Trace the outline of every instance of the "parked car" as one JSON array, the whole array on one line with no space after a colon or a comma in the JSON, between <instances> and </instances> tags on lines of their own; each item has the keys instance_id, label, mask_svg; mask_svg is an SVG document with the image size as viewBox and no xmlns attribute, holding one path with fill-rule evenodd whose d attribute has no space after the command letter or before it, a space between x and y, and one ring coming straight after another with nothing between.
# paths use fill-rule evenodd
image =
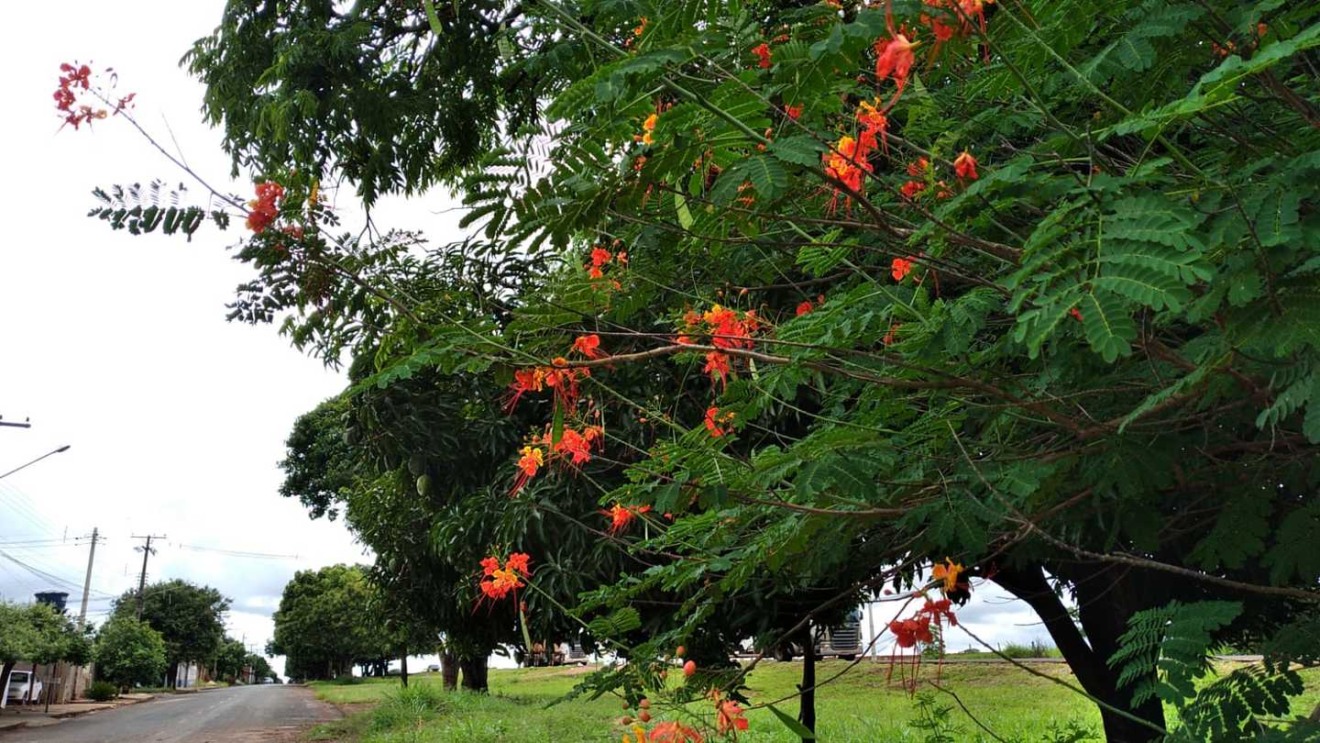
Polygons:
<instances>
[{"instance_id":1,"label":"parked car","mask_svg":"<svg viewBox=\"0 0 1320 743\"><path fill-rule=\"evenodd\" d=\"M426 671L429 673L435 673L440 672L441 668L440 664L431 664L427 666Z\"/></svg>"},{"instance_id":2,"label":"parked car","mask_svg":"<svg viewBox=\"0 0 1320 743\"><path fill-rule=\"evenodd\" d=\"M19 704L28 699L28 690L31 685L31 698L34 703L39 699L43 686L39 679L32 679L30 671L12 670L8 686L8 704Z\"/></svg>"}]
</instances>

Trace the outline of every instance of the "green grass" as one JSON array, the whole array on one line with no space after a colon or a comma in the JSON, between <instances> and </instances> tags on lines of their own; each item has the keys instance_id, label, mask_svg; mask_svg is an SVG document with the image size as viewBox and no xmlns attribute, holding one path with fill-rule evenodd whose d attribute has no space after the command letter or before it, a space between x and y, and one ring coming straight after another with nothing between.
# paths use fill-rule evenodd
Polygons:
<instances>
[{"instance_id":1,"label":"green grass","mask_svg":"<svg viewBox=\"0 0 1320 743\"><path fill-rule=\"evenodd\" d=\"M347 707L347 720L318 728L311 739L389 743L426 743L522 741L618 741L623 730L617 721L623 712L616 698L571 701L546 708L581 681L584 669L554 668L490 671L491 695L443 692L439 675L413 675L411 689L400 695L397 679L374 679L356 684L313 683L319 698ZM956 694L976 718L1002 738L1011 741L1054 741L1065 730L1088 731L1092 737L1068 740L1100 740L1100 717L1092 703L1064 688L1005 663L945 664L938 685ZM906 690L887 681L888 665L864 662L817 693L818 733L822 741L925 741L920 725L921 706ZM802 665L769 663L758 668L747 680L752 703L772 701L792 694ZM925 712L952 728L953 740L992 741L962 709L952 696L922 684L930 699ZM749 711L750 729L738 737L745 743L788 743L798 741L767 709ZM1306 672L1307 692L1294 705L1294 713L1306 714L1320 701L1320 672ZM1053 677L1072 680L1065 664L1042 664L1034 668ZM827 678L848 665L841 661L825 661L818 666L818 681ZM922 681L935 680L935 665L923 664ZM780 708L795 716L796 700L781 703ZM657 719L666 719L662 711L653 709Z\"/></svg>"}]
</instances>

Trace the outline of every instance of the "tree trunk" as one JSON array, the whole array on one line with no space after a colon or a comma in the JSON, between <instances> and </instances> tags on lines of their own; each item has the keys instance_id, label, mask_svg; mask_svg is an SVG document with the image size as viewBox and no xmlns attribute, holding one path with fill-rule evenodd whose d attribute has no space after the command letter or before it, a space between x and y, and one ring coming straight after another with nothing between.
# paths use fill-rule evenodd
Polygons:
<instances>
[{"instance_id":1,"label":"tree trunk","mask_svg":"<svg viewBox=\"0 0 1320 743\"><path fill-rule=\"evenodd\" d=\"M408 652L405 647L401 656L401 685L404 689L408 687L409 676L408 667Z\"/></svg>"},{"instance_id":2,"label":"tree trunk","mask_svg":"<svg viewBox=\"0 0 1320 743\"><path fill-rule=\"evenodd\" d=\"M1086 692L1100 701L1136 716L1160 729L1164 728L1163 707L1158 699L1150 699L1140 705L1132 705L1132 683L1120 689L1117 685L1118 671L1108 666L1108 660L1118 648L1118 638L1126 629L1126 621L1133 613L1149 607L1134 592L1143 577L1117 573L1102 565L1075 581L1079 618L1086 633L1084 637L1038 566L1028 568L1009 568L998 571L992 580L1030 605L1040 618L1080 684ZM1111 743L1144 743L1160 737L1155 730L1104 707L1099 707L1106 737Z\"/></svg>"},{"instance_id":3,"label":"tree trunk","mask_svg":"<svg viewBox=\"0 0 1320 743\"><path fill-rule=\"evenodd\" d=\"M464 689L482 693L488 692L488 659L485 655L480 657L466 657L458 659L462 674L462 685Z\"/></svg>"},{"instance_id":4,"label":"tree trunk","mask_svg":"<svg viewBox=\"0 0 1320 743\"><path fill-rule=\"evenodd\" d=\"M0 668L0 696L4 695L7 689L11 672L16 665L16 661L6 661ZM6 699L6 704L9 702Z\"/></svg>"},{"instance_id":5,"label":"tree trunk","mask_svg":"<svg viewBox=\"0 0 1320 743\"><path fill-rule=\"evenodd\" d=\"M32 663L28 678L28 682L25 700L25 705L30 705L32 701L32 696L36 680L36 675L37 663Z\"/></svg>"},{"instance_id":6,"label":"tree trunk","mask_svg":"<svg viewBox=\"0 0 1320 743\"><path fill-rule=\"evenodd\" d=\"M453 691L457 689L459 673L459 668L456 656L450 652L440 652L440 658L443 688L447 691Z\"/></svg>"},{"instance_id":7,"label":"tree trunk","mask_svg":"<svg viewBox=\"0 0 1320 743\"><path fill-rule=\"evenodd\" d=\"M804 632L802 668L802 679L799 687L800 695L799 722L806 728L814 733L816 724L815 692L816 680L816 649L812 630L809 626ZM803 741L814 740L803 737Z\"/></svg>"},{"instance_id":8,"label":"tree trunk","mask_svg":"<svg viewBox=\"0 0 1320 743\"><path fill-rule=\"evenodd\" d=\"M166 686L172 689L177 687L177 680L180 663L177 661L172 661L168 667L167 673Z\"/></svg>"}]
</instances>

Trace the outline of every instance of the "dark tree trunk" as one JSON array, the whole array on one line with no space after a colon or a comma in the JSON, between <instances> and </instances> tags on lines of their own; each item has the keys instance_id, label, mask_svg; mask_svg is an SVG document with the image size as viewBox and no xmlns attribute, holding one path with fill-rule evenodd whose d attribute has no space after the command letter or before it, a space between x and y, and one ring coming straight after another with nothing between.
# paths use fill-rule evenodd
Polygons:
<instances>
[{"instance_id":1,"label":"dark tree trunk","mask_svg":"<svg viewBox=\"0 0 1320 743\"><path fill-rule=\"evenodd\" d=\"M408 653L405 647L401 656L401 685L404 689L408 687Z\"/></svg>"},{"instance_id":2,"label":"dark tree trunk","mask_svg":"<svg viewBox=\"0 0 1320 743\"><path fill-rule=\"evenodd\" d=\"M7 689L11 672L16 665L16 661L6 661L0 668L0 694L4 694L2 690Z\"/></svg>"},{"instance_id":3,"label":"dark tree trunk","mask_svg":"<svg viewBox=\"0 0 1320 743\"><path fill-rule=\"evenodd\" d=\"M815 691L816 681L816 651L813 631L809 628L804 631L802 670L802 679L799 687L800 695L799 722L807 729L814 733L816 725ZM803 741L813 740L804 737Z\"/></svg>"},{"instance_id":4,"label":"dark tree trunk","mask_svg":"<svg viewBox=\"0 0 1320 743\"><path fill-rule=\"evenodd\" d=\"M172 689L177 688L178 682L178 672L180 664L178 661L174 661L169 664L167 675L167 686Z\"/></svg>"},{"instance_id":5,"label":"dark tree trunk","mask_svg":"<svg viewBox=\"0 0 1320 743\"><path fill-rule=\"evenodd\" d=\"M488 659L485 655L480 657L466 657L458 659L462 674L462 685L464 689L477 692L484 693L488 692Z\"/></svg>"},{"instance_id":6,"label":"dark tree trunk","mask_svg":"<svg viewBox=\"0 0 1320 743\"><path fill-rule=\"evenodd\" d=\"M1107 704L1127 712L1160 729L1164 728L1163 707L1158 699L1150 699L1140 705L1132 705L1132 683L1120 689L1117 685L1118 671L1109 666L1108 660L1118 648L1118 638L1126 629L1128 616L1159 603L1143 601L1136 583L1142 578L1117 572L1109 566L1097 566L1085 569L1085 575L1074 580L1080 620L1085 632L1084 638L1066 608L1047 581L1041 567L1001 569L994 577L995 582L1030 605L1040 618L1080 684L1087 693ZM1112 743L1145 743L1161 736L1153 729L1100 706L1106 739Z\"/></svg>"},{"instance_id":7,"label":"dark tree trunk","mask_svg":"<svg viewBox=\"0 0 1320 743\"><path fill-rule=\"evenodd\" d=\"M440 657L443 688L447 691L455 691L458 685L459 667L456 656L450 652L441 652Z\"/></svg>"}]
</instances>

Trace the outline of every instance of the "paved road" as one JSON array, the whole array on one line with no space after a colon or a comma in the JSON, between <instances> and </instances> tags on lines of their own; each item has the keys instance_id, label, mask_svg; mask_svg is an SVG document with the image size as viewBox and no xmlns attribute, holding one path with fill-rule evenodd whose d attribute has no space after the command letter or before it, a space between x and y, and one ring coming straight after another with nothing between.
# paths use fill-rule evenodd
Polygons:
<instances>
[{"instance_id":1,"label":"paved road","mask_svg":"<svg viewBox=\"0 0 1320 743\"><path fill-rule=\"evenodd\" d=\"M267 743L296 741L300 731L315 723L338 718L339 714L333 706L317 701L310 689L278 685L262 685L211 690L190 694L158 697L152 701L72 718L47 727L17 730L0 735L0 743Z\"/></svg>"}]
</instances>

